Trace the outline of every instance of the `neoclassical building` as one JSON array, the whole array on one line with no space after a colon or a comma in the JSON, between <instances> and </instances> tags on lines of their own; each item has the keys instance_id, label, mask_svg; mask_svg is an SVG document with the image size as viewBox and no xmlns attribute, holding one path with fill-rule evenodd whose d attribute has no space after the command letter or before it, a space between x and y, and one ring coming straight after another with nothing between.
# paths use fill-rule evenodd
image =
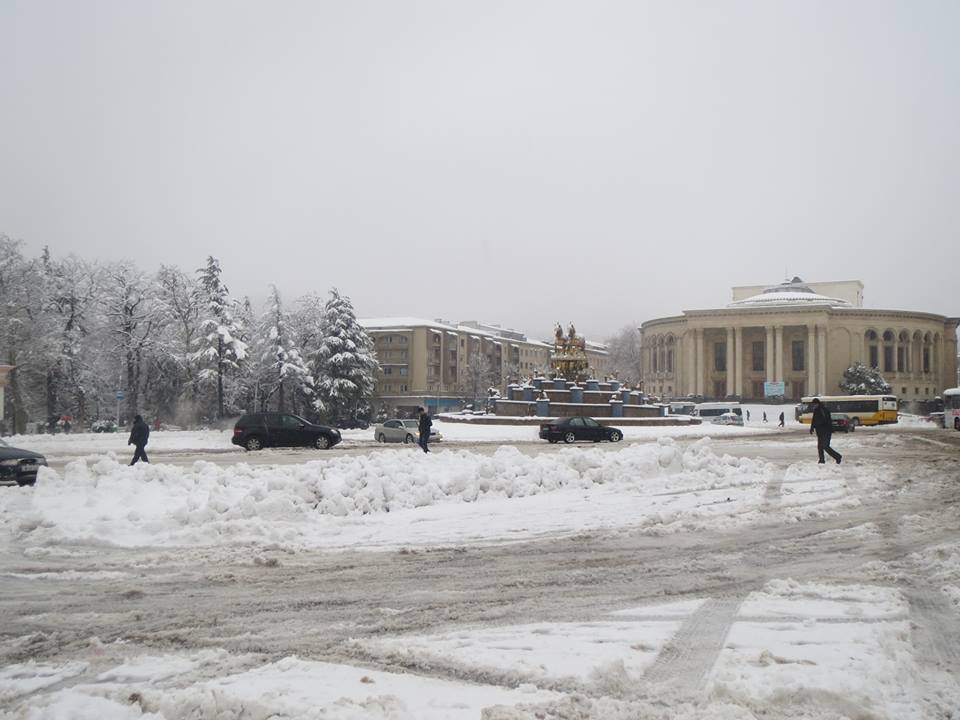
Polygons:
<instances>
[{"instance_id":1,"label":"neoclassical building","mask_svg":"<svg viewBox=\"0 0 960 720\"><path fill-rule=\"evenodd\" d=\"M710 398L763 399L765 382L784 382L784 397L794 400L814 394L842 394L839 386L844 370L857 361L878 369L902 400L929 400L954 383L957 376L957 329L960 319L929 313L864 308L862 282L805 283L798 278L772 287L733 287L733 301L724 308L684 311L682 315L649 320L641 326L643 390L649 394L668 398L698 395Z\"/></svg>"}]
</instances>

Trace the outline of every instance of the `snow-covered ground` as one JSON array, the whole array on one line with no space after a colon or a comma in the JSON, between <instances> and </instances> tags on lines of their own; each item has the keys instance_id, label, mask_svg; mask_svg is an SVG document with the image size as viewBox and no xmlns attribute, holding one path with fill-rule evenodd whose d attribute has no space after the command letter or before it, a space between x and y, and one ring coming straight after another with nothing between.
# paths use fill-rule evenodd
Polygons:
<instances>
[{"instance_id":1,"label":"snow-covered ground","mask_svg":"<svg viewBox=\"0 0 960 720\"><path fill-rule=\"evenodd\" d=\"M787 431L761 426L640 429L635 444L549 448L531 454L510 446L480 450L439 445L431 455L403 447L348 454L312 454L297 464L250 464L242 450L230 455L229 433L153 433L152 449L211 454L191 464L126 465L125 435L28 436L11 440L69 460L61 471L43 469L35 488L0 488L0 584L1 651L8 660L0 673L1 717L29 719L250 718L548 720L654 718L756 719L769 717L943 719L960 710L960 692L949 659L939 667L918 649L917 627L956 639L960 601L960 538L953 506L945 506L935 488L959 480L949 433L924 426L868 429L837 438L845 464L817 466L811 444L789 416ZM107 600L121 588L156 585L158 621L171 611L163 599L171 586L203 592L204 582L231 575L229 558L242 551L249 573L270 573L279 557L344 556L344 568L369 557L412 557L453 547L478 551L532 553L578 538L643 538L647 549L663 547L650 577L668 571L673 555L693 592L630 604L650 579L610 567L612 586L602 607L569 602L564 613L538 613L535 593L481 622L444 617L443 596L463 593L423 577L419 590L440 615L429 631L399 629L417 599L401 594L377 610L392 630L361 632L372 621L362 613L352 616L357 634L311 657L231 649L183 627L175 644L123 633L123 622L141 623ZM459 442L498 443L526 440L531 428L442 424ZM120 624L115 639L105 643L93 635L58 652L55 638L98 626L99 593ZM324 635L308 608L294 617L294 633ZM556 593L592 563L571 556L569 571L558 570ZM807 545L830 547L829 555L806 557ZM721 537L731 537L731 551L709 547ZM917 463L929 453L940 453L938 464ZM347 437L361 443L370 431L350 431ZM706 570L714 554L727 570ZM63 600L57 611L46 609L48 598ZM773 460L742 451L756 446ZM42 607L17 598L44 597ZM919 542L934 527L937 541Z\"/></svg>"}]
</instances>

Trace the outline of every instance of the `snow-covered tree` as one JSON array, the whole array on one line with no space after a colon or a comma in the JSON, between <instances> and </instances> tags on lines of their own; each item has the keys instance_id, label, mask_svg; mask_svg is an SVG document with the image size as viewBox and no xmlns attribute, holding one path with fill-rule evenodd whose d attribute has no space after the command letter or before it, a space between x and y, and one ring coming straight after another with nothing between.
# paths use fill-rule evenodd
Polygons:
<instances>
[{"instance_id":1,"label":"snow-covered tree","mask_svg":"<svg viewBox=\"0 0 960 720\"><path fill-rule=\"evenodd\" d=\"M20 243L0 234L0 349L3 353L0 362L14 367L10 374L5 400L10 429L19 433L25 432L27 420L31 413L44 412L44 407L40 404L47 363L46 353L52 347L47 336L50 329L42 307L43 291L39 260L30 260L23 256Z\"/></svg>"},{"instance_id":2,"label":"snow-covered tree","mask_svg":"<svg viewBox=\"0 0 960 720\"><path fill-rule=\"evenodd\" d=\"M127 413L130 418L141 410L142 375L154 334L160 328L161 314L153 296L153 285L144 274L129 262L119 262L105 269L103 281L103 304L108 330L113 339L115 351L122 360L125 377Z\"/></svg>"},{"instance_id":3,"label":"snow-covered tree","mask_svg":"<svg viewBox=\"0 0 960 720\"><path fill-rule=\"evenodd\" d=\"M188 424L198 419L199 393L199 372L195 353L201 331L200 309L197 282L175 266L161 266L155 278L158 309L161 314L162 331L157 341L153 375L165 392L157 393L158 409L168 418L174 418L180 423Z\"/></svg>"},{"instance_id":4,"label":"snow-covered tree","mask_svg":"<svg viewBox=\"0 0 960 720\"><path fill-rule=\"evenodd\" d=\"M280 294L276 286L272 285L267 310L261 321L258 337L262 346L260 359L262 371L258 379L260 407L267 408L271 398L276 395L276 407L278 412L286 412L287 400L294 402L298 396L308 397L313 394L314 379L295 342L293 329L289 327L287 315L284 311Z\"/></svg>"},{"instance_id":5,"label":"snow-covered tree","mask_svg":"<svg viewBox=\"0 0 960 720\"><path fill-rule=\"evenodd\" d=\"M230 298L228 289L222 282L219 261L210 255L205 267L198 270L201 320L201 332L197 342L198 347L193 357L205 366L200 373L200 378L204 380L216 379L217 419L223 418L225 414L224 391L224 381L227 374L238 370L247 353L247 344L241 339L242 329L234 319L233 311L235 304Z\"/></svg>"},{"instance_id":6,"label":"snow-covered tree","mask_svg":"<svg viewBox=\"0 0 960 720\"><path fill-rule=\"evenodd\" d=\"M879 395L891 393L891 386L883 378L877 368L869 368L858 362L844 370L842 381L839 386L846 393L852 395Z\"/></svg>"},{"instance_id":7,"label":"snow-covered tree","mask_svg":"<svg viewBox=\"0 0 960 720\"><path fill-rule=\"evenodd\" d=\"M42 352L44 356L46 412L48 417L58 417L66 412L81 420L85 417L87 409L87 392L94 378L90 360L92 356L86 349L87 341L95 316L95 307L100 291L100 270L96 265L72 256L59 260L53 259L46 247L42 254L39 269L42 288L42 321L46 326L42 341Z\"/></svg>"},{"instance_id":8,"label":"snow-covered tree","mask_svg":"<svg viewBox=\"0 0 960 720\"><path fill-rule=\"evenodd\" d=\"M608 349L608 367L610 372L621 381L636 386L640 380L640 366L641 362L640 335L635 323L624 327L606 341Z\"/></svg>"},{"instance_id":9,"label":"snow-covered tree","mask_svg":"<svg viewBox=\"0 0 960 720\"><path fill-rule=\"evenodd\" d=\"M379 368L372 341L357 320L351 301L334 287L324 308L320 344L312 359L312 368L315 381L315 395L314 406L318 413L332 422L354 422L359 418L365 418L369 413L369 403L375 387L375 374Z\"/></svg>"},{"instance_id":10,"label":"snow-covered tree","mask_svg":"<svg viewBox=\"0 0 960 720\"><path fill-rule=\"evenodd\" d=\"M479 347L474 347L467 359L466 365L462 373L461 384L464 389L465 400L474 404L474 408L479 406L487 396L487 390L490 386L497 385L499 381L496 370L489 358Z\"/></svg>"}]
</instances>

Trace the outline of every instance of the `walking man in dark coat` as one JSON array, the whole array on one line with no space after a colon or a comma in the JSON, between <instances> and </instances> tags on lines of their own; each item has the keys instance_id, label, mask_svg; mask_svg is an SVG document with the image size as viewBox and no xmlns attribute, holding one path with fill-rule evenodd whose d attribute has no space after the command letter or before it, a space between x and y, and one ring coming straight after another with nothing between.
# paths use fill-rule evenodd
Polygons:
<instances>
[{"instance_id":1,"label":"walking man in dark coat","mask_svg":"<svg viewBox=\"0 0 960 720\"><path fill-rule=\"evenodd\" d=\"M419 419L418 424L420 440L419 438L419 444L425 453L430 452L428 447L429 438L431 433L432 421L424 407L418 407Z\"/></svg>"},{"instance_id":2,"label":"walking man in dark coat","mask_svg":"<svg viewBox=\"0 0 960 720\"><path fill-rule=\"evenodd\" d=\"M830 443L832 434L832 421L830 413L818 398L814 398L812 402L814 408L811 422L810 433L816 432L817 436L817 445L819 460L819 464L825 463L824 454L826 451L839 465L842 458L841 454L837 452L830 447Z\"/></svg>"},{"instance_id":3,"label":"walking man in dark coat","mask_svg":"<svg viewBox=\"0 0 960 720\"><path fill-rule=\"evenodd\" d=\"M143 419L141 415L136 415L134 421L128 442L128 445L132 444L135 445L135 453L130 464L132 466L140 460L149 463L145 450L145 446L147 445L150 432L149 426Z\"/></svg>"}]
</instances>

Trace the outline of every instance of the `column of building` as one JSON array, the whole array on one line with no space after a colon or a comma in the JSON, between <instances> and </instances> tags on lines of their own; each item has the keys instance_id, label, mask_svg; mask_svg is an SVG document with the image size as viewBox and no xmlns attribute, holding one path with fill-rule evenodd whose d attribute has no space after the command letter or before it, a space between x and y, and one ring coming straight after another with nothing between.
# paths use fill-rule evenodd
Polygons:
<instances>
[{"instance_id":1,"label":"column of building","mask_svg":"<svg viewBox=\"0 0 960 720\"><path fill-rule=\"evenodd\" d=\"M774 376L775 372L774 365L774 331L772 325L765 328L766 335L765 346L765 379L768 383L774 381Z\"/></svg>"},{"instance_id":2,"label":"column of building","mask_svg":"<svg viewBox=\"0 0 960 720\"><path fill-rule=\"evenodd\" d=\"M826 326L820 324L817 328L817 349L818 353L817 368L817 374L818 380L817 384L818 390L821 394L828 394L827 381L826 354Z\"/></svg>"},{"instance_id":3,"label":"column of building","mask_svg":"<svg viewBox=\"0 0 960 720\"><path fill-rule=\"evenodd\" d=\"M696 395L704 395L705 358L704 347L704 331L701 327L696 330L696 356L697 360L696 381Z\"/></svg>"},{"instance_id":4,"label":"column of building","mask_svg":"<svg viewBox=\"0 0 960 720\"><path fill-rule=\"evenodd\" d=\"M784 382L783 359L783 326L774 326L775 363L774 376L776 382Z\"/></svg>"},{"instance_id":5,"label":"column of building","mask_svg":"<svg viewBox=\"0 0 960 720\"><path fill-rule=\"evenodd\" d=\"M734 376L734 394L739 398L743 398L743 372L744 368L743 355L743 327L736 327L734 330L735 336L734 361L735 365Z\"/></svg>"},{"instance_id":6,"label":"column of building","mask_svg":"<svg viewBox=\"0 0 960 720\"><path fill-rule=\"evenodd\" d=\"M726 328L726 361L725 365L726 369L726 391L725 395L728 397L734 394L733 370L734 362L734 333L733 328Z\"/></svg>"},{"instance_id":7,"label":"column of building","mask_svg":"<svg viewBox=\"0 0 960 720\"><path fill-rule=\"evenodd\" d=\"M807 370L807 384L806 393L808 396L818 394L816 353L815 337L817 328L816 325L807 325L807 346L806 357L808 365Z\"/></svg>"}]
</instances>

